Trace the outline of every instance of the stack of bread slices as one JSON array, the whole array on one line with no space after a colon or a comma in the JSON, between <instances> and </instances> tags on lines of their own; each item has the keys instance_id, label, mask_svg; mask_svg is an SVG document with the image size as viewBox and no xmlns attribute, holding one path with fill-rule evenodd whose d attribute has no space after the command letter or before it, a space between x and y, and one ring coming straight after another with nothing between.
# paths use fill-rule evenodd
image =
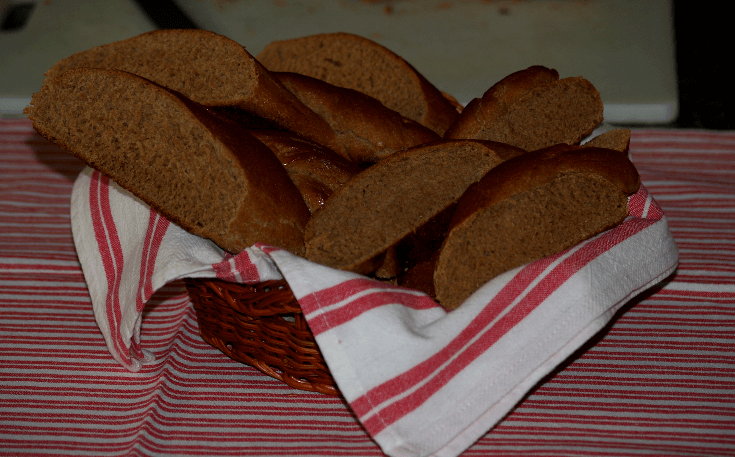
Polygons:
<instances>
[{"instance_id":1,"label":"stack of bread slices","mask_svg":"<svg viewBox=\"0 0 735 457\"><path fill-rule=\"evenodd\" d=\"M639 175L627 156L630 131L615 129L580 145L602 122L603 107L598 91L583 77L560 78L557 71L536 65L507 76L464 107L438 89L397 54L370 40L348 33L331 33L273 42L254 58L243 46L223 36L202 30L159 30L75 54L53 65L26 112L38 132L99 171L187 230L234 254L259 241L275 245L324 265L360 273L425 291L449 309L456 307L484 283L503 272L567 248L620 223L628 215L627 198L639 188Z\"/></svg>"}]
</instances>

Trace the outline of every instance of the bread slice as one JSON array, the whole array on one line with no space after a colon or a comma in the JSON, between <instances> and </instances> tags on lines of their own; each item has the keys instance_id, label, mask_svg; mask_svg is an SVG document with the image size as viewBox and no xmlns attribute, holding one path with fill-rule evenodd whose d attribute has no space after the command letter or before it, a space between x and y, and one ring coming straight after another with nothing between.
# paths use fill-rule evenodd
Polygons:
<instances>
[{"instance_id":1,"label":"bread slice","mask_svg":"<svg viewBox=\"0 0 735 457\"><path fill-rule=\"evenodd\" d=\"M305 230L306 258L331 267L367 274L371 273L383 263L383 257L387 250L417 231L455 203L469 185L478 180L489 170L503 161L525 151L502 144L470 140L442 140L395 153L363 171L333 193L322 208L313 214Z\"/></svg>"},{"instance_id":2,"label":"bread slice","mask_svg":"<svg viewBox=\"0 0 735 457\"><path fill-rule=\"evenodd\" d=\"M441 139L436 133L416 122L402 116L397 112L386 107L376 99L355 90L339 87L318 79L296 73L284 72L273 73L285 87L295 95L301 102L319 115L329 124L348 153L349 159L357 163L365 164L374 163L397 151L421 144Z\"/></svg>"},{"instance_id":3,"label":"bread slice","mask_svg":"<svg viewBox=\"0 0 735 457\"><path fill-rule=\"evenodd\" d=\"M448 309L456 307L481 286L499 274L530 262L561 251L620 223L628 214L627 197L637 191L640 185L638 172L626 156L616 151L601 148L561 145L526 154L507 161L492 170L477 183L469 188L459 200L434 270L434 286L437 300Z\"/></svg>"},{"instance_id":4,"label":"bread slice","mask_svg":"<svg viewBox=\"0 0 735 457\"><path fill-rule=\"evenodd\" d=\"M545 86L559 80L559 73L555 70L540 66L533 66L524 70L513 73L507 76L487 90L482 98L476 98L470 101L462 111L463 115L460 116L444 135L445 138L479 137L488 129L487 125L499 122L512 104L537 87Z\"/></svg>"},{"instance_id":5,"label":"bread slice","mask_svg":"<svg viewBox=\"0 0 735 457\"><path fill-rule=\"evenodd\" d=\"M82 68L66 72L45 83L25 111L39 133L106 175L186 230L213 241L225 250L235 253L257 242L269 243L299 254L303 253L303 230L310 214L300 194L273 153L238 124L224 121L182 95L143 78L123 71Z\"/></svg>"},{"instance_id":6,"label":"bread slice","mask_svg":"<svg viewBox=\"0 0 735 457\"><path fill-rule=\"evenodd\" d=\"M58 62L46 72L47 82L69 69L84 67L123 70L140 76L181 93L189 99L206 106L235 108L265 119L283 129L291 131L339 152L340 144L331 128L315 113L306 107L292 94L238 43L221 35L202 30L188 29L184 30L158 30L141 34L128 39L99 46L72 55Z\"/></svg>"},{"instance_id":7,"label":"bread slice","mask_svg":"<svg viewBox=\"0 0 735 457\"><path fill-rule=\"evenodd\" d=\"M614 129L603 133L593 138L584 144L585 147L597 147L615 150L623 153L627 155L629 151L631 133L629 129L624 129Z\"/></svg>"},{"instance_id":8,"label":"bread slice","mask_svg":"<svg viewBox=\"0 0 735 457\"><path fill-rule=\"evenodd\" d=\"M282 131L251 129L250 133L273 151L284 166L289 176L301 193L309 209L312 213L322 206L328 197L339 187L362 170L356 164L343 158L332 150L291 133Z\"/></svg>"},{"instance_id":9,"label":"bread slice","mask_svg":"<svg viewBox=\"0 0 735 457\"><path fill-rule=\"evenodd\" d=\"M399 270L398 274L397 283L401 286L419 290L436 299L433 278L434 271L438 257L438 248L435 255L427 256L425 255L412 262L407 262L407 267ZM599 147L616 150L627 154L629 148L630 134L630 130L626 129L615 129L601 134L584 144L584 147Z\"/></svg>"},{"instance_id":10,"label":"bread slice","mask_svg":"<svg viewBox=\"0 0 735 457\"><path fill-rule=\"evenodd\" d=\"M441 136L459 115L453 103L404 59L378 43L357 35L346 33L325 33L287 40L275 41L266 46L256 57L267 69L276 72L293 72L317 78L337 86L353 89L377 99L387 107L429 128Z\"/></svg>"},{"instance_id":11,"label":"bread slice","mask_svg":"<svg viewBox=\"0 0 735 457\"><path fill-rule=\"evenodd\" d=\"M547 147L560 143L577 144L594 130L603 121L603 105L599 94L590 82L580 77L558 79L558 71L540 66L534 66L510 75L491 87L483 96L470 102L457 120L445 134L445 138L471 138L504 142L530 151Z\"/></svg>"}]
</instances>

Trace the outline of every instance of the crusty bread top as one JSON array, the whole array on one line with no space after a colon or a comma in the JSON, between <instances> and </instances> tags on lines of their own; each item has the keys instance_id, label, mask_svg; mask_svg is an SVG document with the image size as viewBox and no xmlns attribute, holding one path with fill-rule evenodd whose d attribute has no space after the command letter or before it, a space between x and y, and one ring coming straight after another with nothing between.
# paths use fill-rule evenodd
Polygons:
<instances>
[{"instance_id":1,"label":"crusty bread top","mask_svg":"<svg viewBox=\"0 0 735 457\"><path fill-rule=\"evenodd\" d=\"M531 151L561 143L577 144L597 127L603 120L603 105L599 94L590 82L580 77L559 79L556 70L534 66L507 76L487 90L482 98L475 99L467 105L458 119L445 134L445 138L473 138L504 142Z\"/></svg>"},{"instance_id":2,"label":"crusty bread top","mask_svg":"<svg viewBox=\"0 0 735 457\"><path fill-rule=\"evenodd\" d=\"M353 89L380 100L387 107L431 129L441 136L458 116L456 107L434 86L404 59L376 42L354 34L340 32L319 34L287 40L275 41L266 46L256 57L268 70L280 72L295 72L323 80L337 86Z\"/></svg>"},{"instance_id":3,"label":"crusty bread top","mask_svg":"<svg viewBox=\"0 0 735 457\"><path fill-rule=\"evenodd\" d=\"M188 29L184 30L158 30L145 33L127 39L95 47L72 55L58 62L46 72L46 82L67 70L84 67L123 70L143 77L163 86L181 93L188 98L202 105L213 107L235 107L264 118L282 128L296 133L333 149L340 148L334 132L318 115L306 107L292 94L238 43L224 36L203 30Z\"/></svg>"},{"instance_id":4,"label":"crusty bread top","mask_svg":"<svg viewBox=\"0 0 735 457\"><path fill-rule=\"evenodd\" d=\"M445 134L445 138L479 138L483 133L487 124L500 121L511 105L534 88L552 83L559 80L559 76L556 70L540 66L533 66L523 70L515 72L507 76L487 90L482 97L471 100L463 110L460 116Z\"/></svg>"},{"instance_id":5,"label":"crusty bread top","mask_svg":"<svg viewBox=\"0 0 735 457\"><path fill-rule=\"evenodd\" d=\"M306 258L332 267L369 274L383 261L380 257L386 250L416 231L456 202L468 186L479 179L490 169L508 158L526 152L507 145L489 142L469 140L441 140L394 153L360 173L334 192L321 209L313 214L305 230Z\"/></svg>"},{"instance_id":6,"label":"crusty bread top","mask_svg":"<svg viewBox=\"0 0 735 457\"><path fill-rule=\"evenodd\" d=\"M299 254L303 253L303 229L310 215L300 194L273 153L238 124L225 121L183 96L143 78L123 71L81 68L68 71L46 82L39 93L35 93L26 112L39 133L111 178L121 186L190 232L212 240L223 249L235 253L257 242L271 243Z\"/></svg>"},{"instance_id":7,"label":"crusty bread top","mask_svg":"<svg viewBox=\"0 0 735 457\"><path fill-rule=\"evenodd\" d=\"M273 72L279 81L303 103L323 118L335 132L339 141L343 143L345 151L349 154L348 158L356 163L374 163L397 151L440 139L436 133L416 122L402 116L397 112L388 108L376 99L355 90L336 86L321 80L304 75L288 72Z\"/></svg>"}]
</instances>

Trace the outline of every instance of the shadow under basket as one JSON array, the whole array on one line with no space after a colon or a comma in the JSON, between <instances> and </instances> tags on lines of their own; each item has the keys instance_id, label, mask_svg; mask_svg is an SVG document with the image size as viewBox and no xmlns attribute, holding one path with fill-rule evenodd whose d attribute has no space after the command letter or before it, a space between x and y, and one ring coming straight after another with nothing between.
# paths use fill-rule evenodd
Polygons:
<instances>
[{"instance_id":1,"label":"shadow under basket","mask_svg":"<svg viewBox=\"0 0 735 457\"><path fill-rule=\"evenodd\" d=\"M253 285L237 284L218 279L200 278L185 280L186 287L195 309L201 336L207 342L234 360L250 365L296 389L338 396L338 390L305 319L298 303L285 280L269 281Z\"/></svg>"}]
</instances>

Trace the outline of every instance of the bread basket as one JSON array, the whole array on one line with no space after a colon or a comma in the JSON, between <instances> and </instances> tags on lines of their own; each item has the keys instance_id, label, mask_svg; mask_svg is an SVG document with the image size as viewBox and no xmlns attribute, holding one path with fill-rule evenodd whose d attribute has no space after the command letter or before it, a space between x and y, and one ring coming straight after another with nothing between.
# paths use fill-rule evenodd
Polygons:
<instances>
[{"instance_id":1,"label":"bread basket","mask_svg":"<svg viewBox=\"0 0 735 457\"><path fill-rule=\"evenodd\" d=\"M253 366L264 373L297 389L331 395L340 394L305 319L298 303L285 280L269 281L253 285L237 284L218 279L188 278L185 283L196 312L200 333L204 340L234 360Z\"/></svg>"}]
</instances>

